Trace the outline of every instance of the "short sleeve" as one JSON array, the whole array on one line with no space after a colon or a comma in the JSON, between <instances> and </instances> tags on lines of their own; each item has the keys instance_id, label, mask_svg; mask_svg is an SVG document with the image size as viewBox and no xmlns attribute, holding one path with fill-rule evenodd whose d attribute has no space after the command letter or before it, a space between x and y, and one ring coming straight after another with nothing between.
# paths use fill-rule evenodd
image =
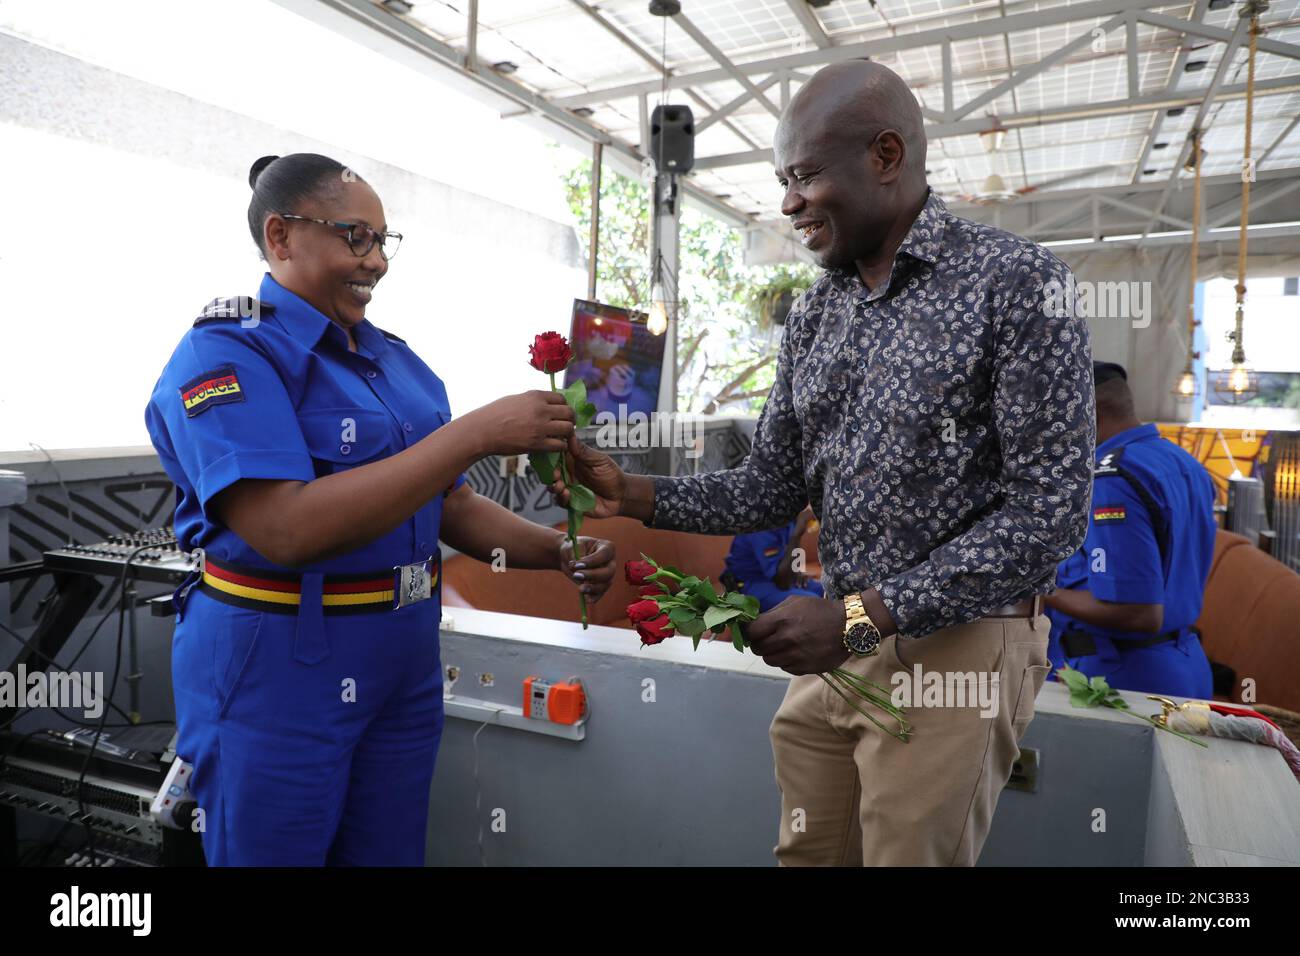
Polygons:
<instances>
[{"instance_id":1,"label":"short sleeve","mask_svg":"<svg viewBox=\"0 0 1300 956\"><path fill-rule=\"evenodd\" d=\"M1095 482L1091 506L1091 518L1084 548L1088 571L1088 588L1097 599L1116 603L1164 604L1165 596L1162 562L1158 542L1148 509L1124 477L1098 476Z\"/></svg>"},{"instance_id":2,"label":"short sleeve","mask_svg":"<svg viewBox=\"0 0 1300 956\"><path fill-rule=\"evenodd\" d=\"M147 424L159 454L171 454L193 490L206 517L208 502L219 492L243 478L312 481L316 475L288 388L274 362L261 350L249 329L225 323L193 329L178 347L156 387L146 413Z\"/></svg>"}]
</instances>

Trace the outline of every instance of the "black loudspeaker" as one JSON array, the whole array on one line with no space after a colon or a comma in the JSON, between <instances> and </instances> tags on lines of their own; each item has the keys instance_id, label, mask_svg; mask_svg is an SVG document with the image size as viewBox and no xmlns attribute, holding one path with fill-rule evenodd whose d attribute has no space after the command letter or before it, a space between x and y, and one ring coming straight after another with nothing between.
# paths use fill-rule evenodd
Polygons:
<instances>
[{"instance_id":1,"label":"black loudspeaker","mask_svg":"<svg viewBox=\"0 0 1300 956\"><path fill-rule=\"evenodd\" d=\"M693 113L687 105L659 105L653 111L650 123L650 153L658 172L686 173L694 167L694 140L695 130Z\"/></svg>"}]
</instances>

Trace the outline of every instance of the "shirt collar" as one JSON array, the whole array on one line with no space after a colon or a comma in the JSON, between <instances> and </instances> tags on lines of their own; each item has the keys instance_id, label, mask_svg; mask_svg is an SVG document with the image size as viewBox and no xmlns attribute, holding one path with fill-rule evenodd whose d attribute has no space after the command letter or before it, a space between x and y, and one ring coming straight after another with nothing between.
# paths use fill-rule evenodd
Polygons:
<instances>
[{"instance_id":1,"label":"shirt collar","mask_svg":"<svg viewBox=\"0 0 1300 956\"><path fill-rule=\"evenodd\" d=\"M949 215L946 205L933 190L928 190L926 202L900 246L899 251L933 265L938 261L947 219Z\"/></svg>"},{"instance_id":2,"label":"shirt collar","mask_svg":"<svg viewBox=\"0 0 1300 956\"><path fill-rule=\"evenodd\" d=\"M1096 451L1098 459L1106 453L1117 448L1135 441L1153 437L1159 437L1159 430L1157 425L1153 423L1144 423L1115 434L1097 446Z\"/></svg>"},{"instance_id":3,"label":"shirt collar","mask_svg":"<svg viewBox=\"0 0 1300 956\"><path fill-rule=\"evenodd\" d=\"M951 215L942 199L928 187L926 201L903 240L898 251L920 261L933 265L939 260L946 224ZM855 263L832 271L834 278L842 285L861 281ZM894 274L891 270L891 285ZM895 271L897 267L897 255L895 261Z\"/></svg>"},{"instance_id":4,"label":"shirt collar","mask_svg":"<svg viewBox=\"0 0 1300 956\"><path fill-rule=\"evenodd\" d=\"M270 274L265 273L259 289L258 299L275 306L275 316L289 333L306 348L313 350L327 333L338 336L336 340L343 348L347 348L346 337L343 330L316 308L301 297L279 284ZM366 349L376 357L387 348L386 338L367 319L352 328L360 349Z\"/></svg>"}]
</instances>

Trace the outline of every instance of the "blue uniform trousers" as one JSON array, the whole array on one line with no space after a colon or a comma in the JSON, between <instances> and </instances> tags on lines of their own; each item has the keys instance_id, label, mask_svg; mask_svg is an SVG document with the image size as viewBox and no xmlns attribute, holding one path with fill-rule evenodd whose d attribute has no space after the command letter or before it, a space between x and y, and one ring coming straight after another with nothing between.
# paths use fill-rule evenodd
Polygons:
<instances>
[{"instance_id":1,"label":"blue uniform trousers","mask_svg":"<svg viewBox=\"0 0 1300 956\"><path fill-rule=\"evenodd\" d=\"M221 603L196 588L187 595L173 642L173 673L178 729L178 754L194 765L191 787L203 815L202 845L209 865L423 865L429 793L443 722L442 678L439 651L440 602L434 598L391 612L316 617L303 636L297 615L252 610Z\"/></svg>"}]
</instances>

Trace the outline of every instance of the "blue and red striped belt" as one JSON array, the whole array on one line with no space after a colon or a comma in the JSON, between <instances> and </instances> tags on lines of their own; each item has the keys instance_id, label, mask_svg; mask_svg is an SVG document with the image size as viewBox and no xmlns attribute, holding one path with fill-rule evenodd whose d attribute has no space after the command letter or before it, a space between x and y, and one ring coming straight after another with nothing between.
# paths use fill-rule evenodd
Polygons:
<instances>
[{"instance_id":1,"label":"blue and red striped belt","mask_svg":"<svg viewBox=\"0 0 1300 956\"><path fill-rule=\"evenodd\" d=\"M424 561L373 572L325 575L321 589L321 604L325 615L344 615L392 610L433 597L437 592L440 566L439 555L434 554ZM253 568L205 556L200 589L213 598L224 603L255 610L297 615L302 601L301 575Z\"/></svg>"}]
</instances>

